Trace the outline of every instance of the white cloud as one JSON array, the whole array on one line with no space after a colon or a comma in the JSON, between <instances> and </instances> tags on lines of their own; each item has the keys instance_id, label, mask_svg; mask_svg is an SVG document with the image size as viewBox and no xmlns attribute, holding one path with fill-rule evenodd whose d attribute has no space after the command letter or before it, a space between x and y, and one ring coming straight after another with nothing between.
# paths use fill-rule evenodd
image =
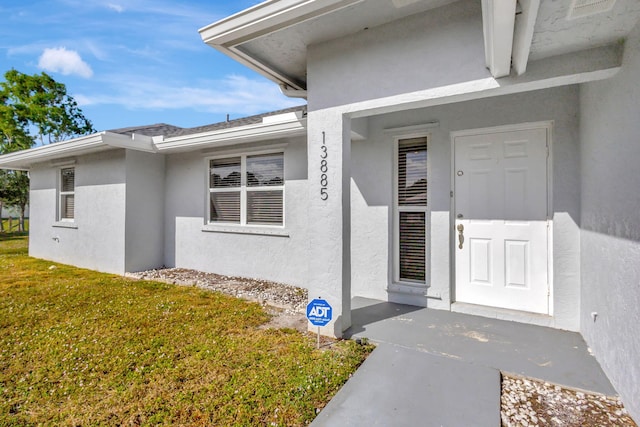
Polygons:
<instances>
[{"instance_id":1,"label":"white cloud","mask_svg":"<svg viewBox=\"0 0 640 427\"><path fill-rule=\"evenodd\" d=\"M110 9L115 11L119 13L121 13L124 11L124 7L118 4L110 3L109 2L106 6Z\"/></svg>"},{"instance_id":2,"label":"white cloud","mask_svg":"<svg viewBox=\"0 0 640 427\"><path fill-rule=\"evenodd\" d=\"M64 75L70 75L74 74L86 78L90 78L93 74L91 67L85 62L82 59L76 51L67 49L63 47L57 48L46 48L39 59L38 66L45 71L54 72L58 72Z\"/></svg>"}]
</instances>

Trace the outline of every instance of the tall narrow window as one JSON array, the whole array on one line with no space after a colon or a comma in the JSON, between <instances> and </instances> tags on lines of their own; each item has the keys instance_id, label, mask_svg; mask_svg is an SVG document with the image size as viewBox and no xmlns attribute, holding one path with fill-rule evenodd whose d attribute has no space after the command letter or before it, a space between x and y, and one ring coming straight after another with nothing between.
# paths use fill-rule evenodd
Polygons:
<instances>
[{"instance_id":1,"label":"tall narrow window","mask_svg":"<svg viewBox=\"0 0 640 427\"><path fill-rule=\"evenodd\" d=\"M59 213L59 220L64 221L71 221L74 219L75 197L75 168L64 168L60 170Z\"/></svg>"},{"instance_id":2,"label":"tall narrow window","mask_svg":"<svg viewBox=\"0 0 640 427\"><path fill-rule=\"evenodd\" d=\"M402 139L398 142L397 185L398 247L398 278L402 281L425 283L426 275L426 223L427 201L427 137Z\"/></svg>"},{"instance_id":3,"label":"tall narrow window","mask_svg":"<svg viewBox=\"0 0 640 427\"><path fill-rule=\"evenodd\" d=\"M265 154L247 155L209 160L209 192L210 196L209 207L209 223L230 223L244 225L284 225L284 156L282 152Z\"/></svg>"}]
</instances>

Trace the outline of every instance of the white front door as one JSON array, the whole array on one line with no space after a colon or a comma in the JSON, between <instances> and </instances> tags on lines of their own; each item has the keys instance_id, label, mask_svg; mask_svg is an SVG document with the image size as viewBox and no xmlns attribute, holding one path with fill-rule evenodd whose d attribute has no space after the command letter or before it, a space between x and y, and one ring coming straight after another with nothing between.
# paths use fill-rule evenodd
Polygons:
<instances>
[{"instance_id":1,"label":"white front door","mask_svg":"<svg viewBox=\"0 0 640 427\"><path fill-rule=\"evenodd\" d=\"M548 186L547 181L548 127L542 126L523 130L493 131L489 133L460 132L453 135L454 156L455 276L455 301L545 314L549 314L548 247Z\"/></svg>"}]
</instances>

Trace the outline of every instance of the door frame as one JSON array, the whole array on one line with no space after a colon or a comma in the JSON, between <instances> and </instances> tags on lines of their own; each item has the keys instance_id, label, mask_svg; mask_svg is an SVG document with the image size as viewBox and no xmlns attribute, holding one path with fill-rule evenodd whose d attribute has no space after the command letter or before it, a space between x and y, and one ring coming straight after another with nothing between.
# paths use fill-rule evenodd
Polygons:
<instances>
[{"instance_id":1,"label":"door frame","mask_svg":"<svg viewBox=\"0 0 640 427\"><path fill-rule=\"evenodd\" d=\"M456 210L455 201L455 139L459 137L518 131L534 129L544 129L546 133L547 156L546 167L547 189L547 271L549 316L553 316L554 311L553 260L553 172L553 121L537 121L498 126L462 130L450 132L450 146L451 150L450 169L450 214L449 231L450 243L449 247L450 253L450 304L456 303L456 244L457 232L455 228L455 214ZM506 310L496 307L487 307L492 310Z\"/></svg>"}]
</instances>

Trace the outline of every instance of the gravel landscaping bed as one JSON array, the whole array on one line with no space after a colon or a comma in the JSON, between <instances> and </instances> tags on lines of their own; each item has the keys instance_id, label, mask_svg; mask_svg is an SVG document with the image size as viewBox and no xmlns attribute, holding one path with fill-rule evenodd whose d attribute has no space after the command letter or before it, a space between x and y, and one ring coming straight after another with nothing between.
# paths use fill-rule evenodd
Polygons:
<instances>
[{"instance_id":1,"label":"gravel landscaping bed","mask_svg":"<svg viewBox=\"0 0 640 427\"><path fill-rule=\"evenodd\" d=\"M306 289L265 280L220 275L182 268L165 268L125 274L127 277L144 280L153 280L167 283L190 286L196 286L201 288L220 292L232 296L252 301L258 302L263 305L272 316L272 320L263 327L292 328L306 333L307 328L307 322L305 314L305 309L308 302L308 293Z\"/></svg>"},{"instance_id":2,"label":"gravel landscaping bed","mask_svg":"<svg viewBox=\"0 0 640 427\"><path fill-rule=\"evenodd\" d=\"M583 392L565 388L545 382L502 374L501 411L502 425L507 427L524 426L540 426L567 427L572 426L606 427L637 426L625 410L619 398Z\"/></svg>"},{"instance_id":3,"label":"gravel landscaping bed","mask_svg":"<svg viewBox=\"0 0 640 427\"><path fill-rule=\"evenodd\" d=\"M619 398L577 391L540 381L503 374L501 397L501 413L502 425L506 427L541 426L566 427L580 426L585 427L637 427L624 408ZM264 327L293 328L303 332L307 332L307 321L305 315L305 308L308 302L308 294L306 289L263 280L226 276L180 268L166 268L126 274L130 278L161 281L168 283L198 287L261 303L272 316L272 320Z\"/></svg>"}]
</instances>

